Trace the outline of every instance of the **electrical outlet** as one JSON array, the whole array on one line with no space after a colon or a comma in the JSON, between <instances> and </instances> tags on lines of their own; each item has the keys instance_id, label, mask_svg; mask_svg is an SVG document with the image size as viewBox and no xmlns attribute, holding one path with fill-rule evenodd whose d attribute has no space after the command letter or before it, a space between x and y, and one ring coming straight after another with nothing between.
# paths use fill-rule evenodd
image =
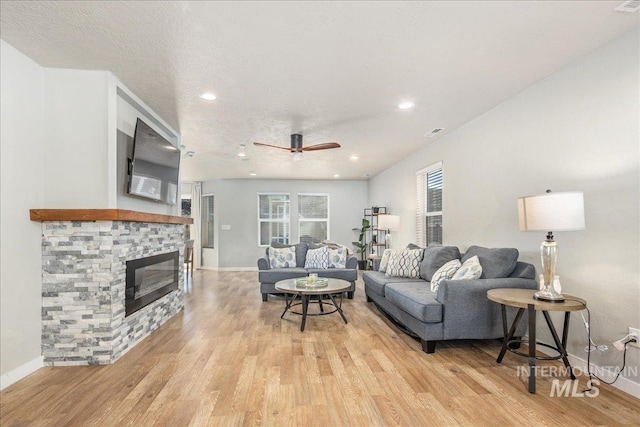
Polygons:
<instances>
[{"instance_id":1,"label":"electrical outlet","mask_svg":"<svg viewBox=\"0 0 640 427\"><path fill-rule=\"evenodd\" d=\"M631 335L635 335L636 341L637 342L632 342L627 345L639 348L640 348L640 329L633 328L629 327L629 334Z\"/></svg>"}]
</instances>

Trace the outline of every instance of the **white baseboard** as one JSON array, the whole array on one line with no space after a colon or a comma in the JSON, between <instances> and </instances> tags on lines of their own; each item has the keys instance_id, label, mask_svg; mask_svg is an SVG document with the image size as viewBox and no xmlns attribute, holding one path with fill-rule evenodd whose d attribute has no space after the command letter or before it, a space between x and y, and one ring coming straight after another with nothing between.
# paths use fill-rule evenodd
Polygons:
<instances>
[{"instance_id":1,"label":"white baseboard","mask_svg":"<svg viewBox=\"0 0 640 427\"><path fill-rule=\"evenodd\" d=\"M640 384L620 375L616 381L611 386L620 390L636 398L640 399ZM590 363L592 373L593 373L606 382L610 382L614 381L616 373L592 363ZM572 368L576 369L583 373L587 373L587 362L586 360L571 354L567 354L568 358ZM536 350L547 355L552 356L558 354L552 350L549 350L541 346L536 346Z\"/></svg>"},{"instance_id":2,"label":"white baseboard","mask_svg":"<svg viewBox=\"0 0 640 427\"><path fill-rule=\"evenodd\" d=\"M40 356L12 370L5 374L0 377L0 390L4 389L9 386L32 373L40 368L44 367L43 356Z\"/></svg>"},{"instance_id":3,"label":"white baseboard","mask_svg":"<svg viewBox=\"0 0 640 427\"><path fill-rule=\"evenodd\" d=\"M632 381L621 374L612 386L636 398L640 399L640 384ZM591 372L593 373L606 382L610 382L614 381L616 373L598 366L591 362ZM587 361L576 356L568 354L568 358L573 368L577 368L586 373L587 371Z\"/></svg>"},{"instance_id":4,"label":"white baseboard","mask_svg":"<svg viewBox=\"0 0 640 427\"><path fill-rule=\"evenodd\" d=\"M253 271L257 272L259 268L255 267L198 267L197 269L212 271Z\"/></svg>"}]
</instances>

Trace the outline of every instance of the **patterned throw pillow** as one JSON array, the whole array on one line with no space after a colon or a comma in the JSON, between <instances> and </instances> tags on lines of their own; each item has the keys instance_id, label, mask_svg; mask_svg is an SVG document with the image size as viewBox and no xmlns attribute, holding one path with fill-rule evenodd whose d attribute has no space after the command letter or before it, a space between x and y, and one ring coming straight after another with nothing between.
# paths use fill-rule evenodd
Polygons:
<instances>
[{"instance_id":1,"label":"patterned throw pillow","mask_svg":"<svg viewBox=\"0 0 640 427\"><path fill-rule=\"evenodd\" d=\"M294 245L290 247L280 248L268 247L268 253L270 265L271 268L289 268L296 267L296 249Z\"/></svg>"},{"instance_id":2,"label":"patterned throw pillow","mask_svg":"<svg viewBox=\"0 0 640 427\"><path fill-rule=\"evenodd\" d=\"M386 272L386 270L388 266L389 260L392 250L390 249L385 249L381 258L379 266L379 272Z\"/></svg>"},{"instance_id":3,"label":"patterned throw pillow","mask_svg":"<svg viewBox=\"0 0 640 427\"><path fill-rule=\"evenodd\" d=\"M304 268L313 268L324 269L328 268L329 262L329 252L327 246L323 246L317 249L310 249L307 251L305 263Z\"/></svg>"},{"instance_id":4,"label":"patterned throw pillow","mask_svg":"<svg viewBox=\"0 0 640 427\"><path fill-rule=\"evenodd\" d=\"M462 265L460 260L456 259L446 263L435 272L430 283L430 288L432 292L437 292L441 282L452 278L456 272Z\"/></svg>"},{"instance_id":5,"label":"patterned throw pillow","mask_svg":"<svg viewBox=\"0 0 640 427\"><path fill-rule=\"evenodd\" d=\"M340 247L335 249L328 248L328 268L346 268L347 250L345 247Z\"/></svg>"},{"instance_id":6,"label":"patterned throw pillow","mask_svg":"<svg viewBox=\"0 0 640 427\"><path fill-rule=\"evenodd\" d=\"M450 280L463 280L476 279L480 278L482 272L482 268L480 264L477 256L473 256L465 261L462 265L456 272Z\"/></svg>"},{"instance_id":7,"label":"patterned throw pillow","mask_svg":"<svg viewBox=\"0 0 640 427\"><path fill-rule=\"evenodd\" d=\"M419 268L423 253L423 249L406 250L396 250L391 253L385 274L387 276L414 278L419 278L420 269Z\"/></svg>"}]
</instances>

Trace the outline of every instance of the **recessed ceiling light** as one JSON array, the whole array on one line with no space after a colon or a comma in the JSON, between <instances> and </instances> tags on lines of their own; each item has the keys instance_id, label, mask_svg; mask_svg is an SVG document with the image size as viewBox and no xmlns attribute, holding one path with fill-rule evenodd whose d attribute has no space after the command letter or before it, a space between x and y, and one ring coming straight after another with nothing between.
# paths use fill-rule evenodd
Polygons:
<instances>
[{"instance_id":1,"label":"recessed ceiling light","mask_svg":"<svg viewBox=\"0 0 640 427\"><path fill-rule=\"evenodd\" d=\"M255 176L258 175L254 172L250 172L249 175L251 176Z\"/></svg>"},{"instance_id":2,"label":"recessed ceiling light","mask_svg":"<svg viewBox=\"0 0 640 427\"><path fill-rule=\"evenodd\" d=\"M237 154L239 157L245 157L247 156L246 153L242 152L241 152Z\"/></svg>"},{"instance_id":3,"label":"recessed ceiling light","mask_svg":"<svg viewBox=\"0 0 640 427\"><path fill-rule=\"evenodd\" d=\"M409 109L415 106L415 103L410 101L406 101L408 102L403 102L397 105L398 108L401 109Z\"/></svg>"},{"instance_id":4,"label":"recessed ceiling light","mask_svg":"<svg viewBox=\"0 0 640 427\"><path fill-rule=\"evenodd\" d=\"M350 160L355 161L359 159L359 156L355 155L351 155L349 158Z\"/></svg>"},{"instance_id":5,"label":"recessed ceiling light","mask_svg":"<svg viewBox=\"0 0 640 427\"><path fill-rule=\"evenodd\" d=\"M338 178L341 176L338 174L334 174L333 176L334 178Z\"/></svg>"},{"instance_id":6,"label":"recessed ceiling light","mask_svg":"<svg viewBox=\"0 0 640 427\"><path fill-rule=\"evenodd\" d=\"M210 92L204 92L200 94L199 95L200 98L205 100L210 101L216 100L216 95Z\"/></svg>"}]
</instances>

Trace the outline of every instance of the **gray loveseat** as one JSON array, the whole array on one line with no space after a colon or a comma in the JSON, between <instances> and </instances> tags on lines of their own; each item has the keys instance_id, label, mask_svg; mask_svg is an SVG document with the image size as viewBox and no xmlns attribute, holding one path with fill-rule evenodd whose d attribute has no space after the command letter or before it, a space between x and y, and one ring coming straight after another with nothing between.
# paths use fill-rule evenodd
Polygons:
<instances>
[{"instance_id":1,"label":"gray loveseat","mask_svg":"<svg viewBox=\"0 0 640 427\"><path fill-rule=\"evenodd\" d=\"M488 290L496 288L518 288L537 289L534 265L517 261L518 255L517 249L489 249L472 245L462 257L457 247L436 245L430 245L424 251L423 258L420 264L420 279L387 276L381 271L366 271L362 274L365 285L365 291L368 302L373 302L404 328L420 338L423 351L433 354L437 341L467 339L487 339L500 338L504 336L500 305L488 300L486 294ZM438 292L431 292L429 283L436 270L446 263L457 258L463 262L476 254L483 269L481 278L473 280L445 280L439 284ZM513 336L519 337L525 333L527 322L524 318ZM512 323L517 309L508 308L507 315L508 326Z\"/></svg>"},{"instance_id":2,"label":"gray loveseat","mask_svg":"<svg viewBox=\"0 0 640 427\"><path fill-rule=\"evenodd\" d=\"M263 301L268 301L268 294L278 292L275 288L275 283L281 280L303 277L307 276L311 273L317 273L319 277L333 278L345 280L351 283L351 285L347 292L348 299L353 299L355 290L355 282L357 278L357 258L354 256L347 256L345 268L334 268L320 269L312 268L304 269L307 251L319 246L312 243L307 243L304 242L293 245L276 244L272 243L272 247L286 247L295 246L296 250L296 267L280 268L271 268L267 253L256 261L259 269L258 277Z\"/></svg>"}]
</instances>

